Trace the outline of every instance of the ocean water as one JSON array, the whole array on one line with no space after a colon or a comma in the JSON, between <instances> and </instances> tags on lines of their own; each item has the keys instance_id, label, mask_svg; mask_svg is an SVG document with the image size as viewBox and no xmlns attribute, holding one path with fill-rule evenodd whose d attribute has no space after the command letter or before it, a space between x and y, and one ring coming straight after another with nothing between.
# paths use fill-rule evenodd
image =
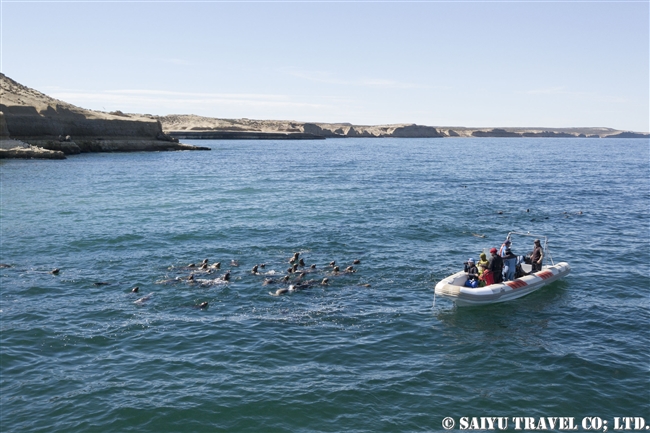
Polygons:
<instances>
[{"instance_id":1,"label":"ocean water","mask_svg":"<svg viewBox=\"0 0 650 433\"><path fill-rule=\"evenodd\" d=\"M11 266L0 269L0 432L398 432L441 431L444 417L453 417L457 428L461 417L510 417L540 417L573 417L581 432L583 417L598 417L612 425L615 417L643 417L650 425L650 267L650 144L644 139L349 139L318 141L200 141L210 152L82 154L63 161L1 160L0 262ZM461 309L441 297L433 303L435 283L487 247L498 246L511 229L547 235L553 260L570 262L571 275L516 302ZM264 285L264 279L281 279L295 251L317 269L302 278L319 282L327 276L331 284L270 297L283 283ZM209 274L187 266L206 259L223 265ZM357 259L356 272L333 275L330 260L344 269ZM526 243L512 245L519 255L533 249ZM263 263L262 275L251 274L252 266ZM230 269L230 282L218 279Z\"/></svg>"}]
</instances>

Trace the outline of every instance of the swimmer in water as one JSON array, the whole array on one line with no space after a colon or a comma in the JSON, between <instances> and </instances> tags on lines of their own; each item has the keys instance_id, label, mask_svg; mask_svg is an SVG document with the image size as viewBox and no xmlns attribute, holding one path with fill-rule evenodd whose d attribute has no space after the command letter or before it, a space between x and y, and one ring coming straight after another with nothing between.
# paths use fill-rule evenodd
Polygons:
<instances>
[{"instance_id":1,"label":"swimmer in water","mask_svg":"<svg viewBox=\"0 0 650 433\"><path fill-rule=\"evenodd\" d=\"M134 304L141 305L143 304L152 298L153 294L154 293L150 293L145 296L134 301Z\"/></svg>"},{"instance_id":2,"label":"swimmer in water","mask_svg":"<svg viewBox=\"0 0 650 433\"><path fill-rule=\"evenodd\" d=\"M270 292L268 293L272 296L280 296L280 295L288 292L289 290L286 288L281 288L277 290L275 291L277 292Z\"/></svg>"}]
</instances>

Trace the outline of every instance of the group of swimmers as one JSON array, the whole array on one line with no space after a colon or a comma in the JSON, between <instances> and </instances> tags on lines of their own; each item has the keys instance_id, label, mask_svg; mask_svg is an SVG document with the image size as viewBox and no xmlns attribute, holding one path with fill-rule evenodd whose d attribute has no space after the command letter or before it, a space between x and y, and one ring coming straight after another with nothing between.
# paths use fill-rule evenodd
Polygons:
<instances>
[{"instance_id":1,"label":"group of swimmers","mask_svg":"<svg viewBox=\"0 0 650 433\"><path fill-rule=\"evenodd\" d=\"M491 248L489 260L483 251L477 264L472 257L465 264L465 271L468 276L464 286L474 288L488 286L492 284L497 284L506 281L512 281L524 275L520 265L522 260L511 252L511 243L510 239L506 239L499 249ZM532 267L531 273L536 272L541 270L544 256L544 252L539 239L535 239L533 252L523 260L530 263Z\"/></svg>"}]
</instances>

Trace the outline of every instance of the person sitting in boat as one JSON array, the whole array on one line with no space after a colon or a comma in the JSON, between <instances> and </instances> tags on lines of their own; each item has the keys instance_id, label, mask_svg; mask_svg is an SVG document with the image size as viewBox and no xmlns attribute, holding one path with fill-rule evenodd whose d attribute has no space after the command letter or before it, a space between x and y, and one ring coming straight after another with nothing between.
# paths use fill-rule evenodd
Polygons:
<instances>
[{"instance_id":1,"label":"person sitting in boat","mask_svg":"<svg viewBox=\"0 0 650 433\"><path fill-rule=\"evenodd\" d=\"M542 265L544 254L540 239L534 239L534 249L531 255L532 272L537 272L542 270Z\"/></svg>"},{"instance_id":2,"label":"person sitting in boat","mask_svg":"<svg viewBox=\"0 0 650 433\"><path fill-rule=\"evenodd\" d=\"M486 285L484 277L484 274L487 269L488 263L489 263L487 259L486 255L483 251L479 257L480 257L478 262L477 264L477 268L479 272L479 286L483 287L484 286Z\"/></svg>"},{"instance_id":3,"label":"person sitting in boat","mask_svg":"<svg viewBox=\"0 0 650 433\"><path fill-rule=\"evenodd\" d=\"M501 283L503 280L503 260L497 253L497 248L491 248L490 252L491 256L488 262L488 267L484 274L485 276L485 281L488 286L492 284Z\"/></svg>"},{"instance_id":4,"label":"person sitting in boat","mask_svg":"<svg viewBox=\"0 0 650 433\"><path fill-rule=\"evenodd\" d=\"M479 284L479 273L478 269L475 264L473 258L469 258L465 267L468 277L465 283L466 287L476 288Z\"/></svg>"},{"instance_id":5,"label":"person sitting in boat","mask_svg":"<svg viewBox=\"0 0 650 433\"><path fill-rule=\"evenodd\" d=\"M502 257L504 265L503 272L504 281L514 281L515 277L517 262L517 256L513 254L510 248L506 248L505 253Z\"/></svg>"}]
</instances>

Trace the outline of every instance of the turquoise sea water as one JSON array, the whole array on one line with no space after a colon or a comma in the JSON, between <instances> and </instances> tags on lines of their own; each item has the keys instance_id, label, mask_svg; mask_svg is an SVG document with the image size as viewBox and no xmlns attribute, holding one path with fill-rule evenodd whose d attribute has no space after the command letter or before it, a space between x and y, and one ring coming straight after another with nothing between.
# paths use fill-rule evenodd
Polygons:
<instances>
[{"instance_id":1,"label":"turquoise sea water","mask_svg":"<svg viewBox=\"0 0 650 433\"><path fill-rule=\"evenodd\" d=\"M611 429L614 417L643 417L650 423L649 289L650 239L650 145L643 139L346 139L319 141L200 141L210 152L85 154L58 161L0 161L1 199L1 262L12 266L0 269L0 432L351 432L442 431L443 417L482 416L575 417L578 426L585 415L608 420ZM569 261L573 272L565 279L511 303L459 309L440 297L433 306L433 286L485 247L498 246L510 230L547 234L554 261ZM295 251L318 268L304 278L331 283L276 297L268 295L282 284L263 285L264 278L282 278ZM193 270L186 265L206 259L223 264L213 275L195 271L195 284L184 280ZM343 269L358 258L357 273L334 276L328 263L334 259ZM262 262L266 275L253 275L250 268ZM512 249L521 255L532 248L516 243ZM230 269L231 282L214 281ZM147 302L133 302L151 293ZM193 308L208 301L208 309Z\"/></svg>"}]
</instances>

